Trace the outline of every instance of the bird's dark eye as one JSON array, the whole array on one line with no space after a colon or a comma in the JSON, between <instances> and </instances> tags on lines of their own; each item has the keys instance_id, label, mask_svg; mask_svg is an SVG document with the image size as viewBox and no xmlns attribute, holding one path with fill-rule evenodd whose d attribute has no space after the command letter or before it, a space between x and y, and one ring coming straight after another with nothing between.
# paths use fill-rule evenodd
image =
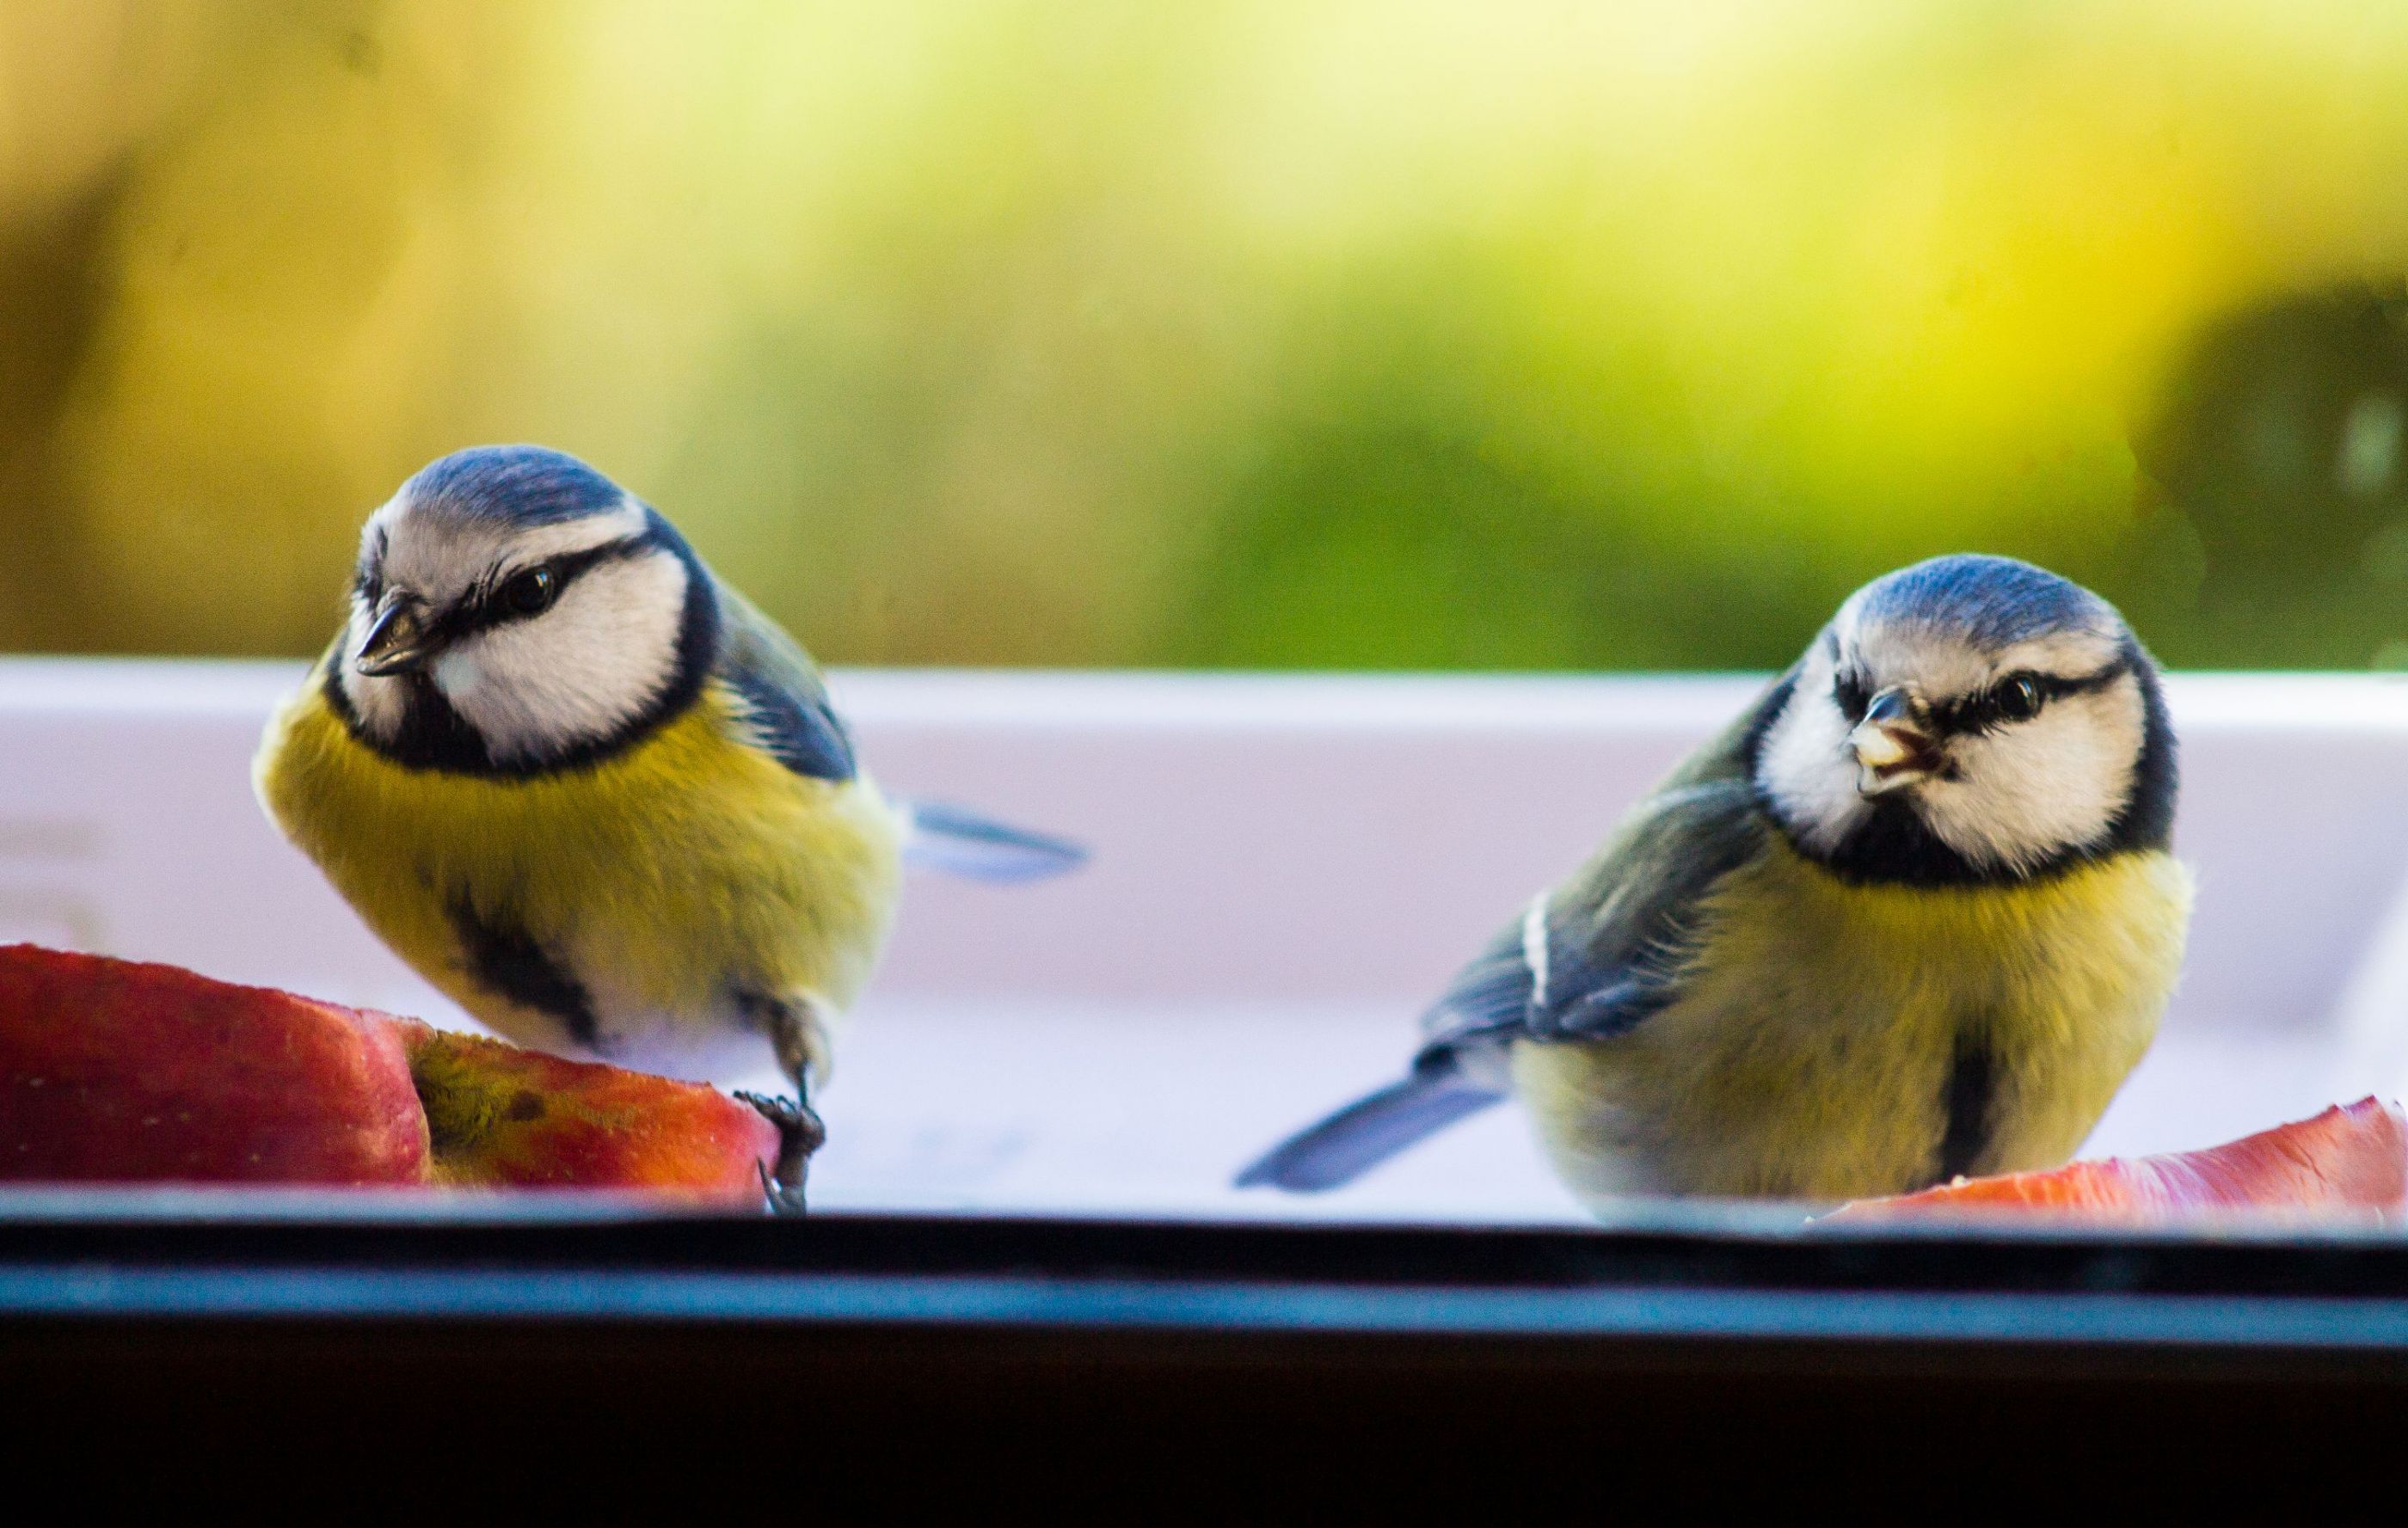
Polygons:
<instances>
[{"instance_id":1,"label":"bird's dark eye","mask_svg":"<svg viewBox=\"0 0 2408 1528\"><path fill-rule=\"evenodd\" d=\"M1844 673L1835 678L1832 693L1835 703L1846 720L1853 724L1861 721L1870 701L1865 682L1861 677L1852 673Z\"/></svg>"},{"instance_id":2,"label":"bird's dark eye","mask_svg":"<svg viewBox=\"0 0 2408 1528\"><path fill-rule=\"evenodd\" d=\"M2028 674L2016 674L1998 684L1993 693L1993 702L1998 715L2005 721L2014 721L2027 720L2037 714L2042 706L2045 697L2037 677Z\"/></svg>"},{"instance_id":3,"label":"bird's dark eye","mask_svg":"<svg viewBox=\"0 0 2408 1528\"><path fill-rule=\"evenodd\" d=\"M507 609L519 615L531 616L540 613L552 606L558 594L559 579L550 568L535 568L516 574L505 582L500 591L500 601Z\"/></svg>"}]
</instances>

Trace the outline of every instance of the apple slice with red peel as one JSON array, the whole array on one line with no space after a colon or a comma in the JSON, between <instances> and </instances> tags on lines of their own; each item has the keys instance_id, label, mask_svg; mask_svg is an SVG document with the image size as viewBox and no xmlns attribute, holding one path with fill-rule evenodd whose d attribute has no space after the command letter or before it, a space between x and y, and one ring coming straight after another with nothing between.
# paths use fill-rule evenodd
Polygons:
<instances>
[{"instance_id":1,"label":"apple slice with red peel","mask_svg":"<svg viewBox=\"0 0 2408 1528\"><path fill-rule=\"evenodd\" d=\"M2408 1205L2408 1121L2398 1105L2372 1097L2216 1147L2182 1153L2078 1162L2058 1169L1964 1179L1914 1193L1851 1203L1826 1219L1859 1221L1946 1215L2051 1215L2127 1224L2168 1223L2204 1216L2269 1213L2366 1219L2399 1215Z\"/></svg>"},{"instance_id":2,"label":"apple slice with red peel","mask_svg":"<svg viewBox=\"0 0 2408 1528\"><path fill-rule=\"evenodd\" d=\"M399 1034L377 1016L279 992L215 982L176 966L126 962L22 945L0 948L0 1178L95 1181L190 1181L342 1185L414 1184L425 1180L430 1144Z\"/></svg>"},{"instance_id":3,"label":"apple slice with red peel","mask_svg":"<svg viewBox=\"0 0 2408 1528\"><path fill-rule=\"evenodd\" d=\"M750 1107L704 1086L558 1058L392 1016L211 979L187 970L20 945L0 947L0 1180L546 1187L654 1191L737 1205L762 1201L761 1164L777 1159L778 1131Z\"/></svg>"},{"instance_id":4,"label":"apple slice with red peel","mask_svg":"<svg viewBox=\"0 0 2408 1528\"><path fill-rule=\"evenodd\" d=\"M609 1187L665 1191L744 1203L763 1198L760 1164L776 1161L779 1133L757 1110L706 1085L681 1082L603 1064L572 1061L480 1036L442 1031L415 1020L385 1019L406 1051L432 1144L431 1181L447 1184L524 1187Z\"/></svg>"}]
</instances>

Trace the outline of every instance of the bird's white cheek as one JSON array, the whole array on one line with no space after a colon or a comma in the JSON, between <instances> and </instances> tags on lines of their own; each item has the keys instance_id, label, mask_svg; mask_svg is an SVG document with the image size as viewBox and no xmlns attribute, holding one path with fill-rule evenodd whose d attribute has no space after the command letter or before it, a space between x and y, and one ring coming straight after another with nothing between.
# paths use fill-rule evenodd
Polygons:
<instances>
[{"instance_id":1,"label":"bird's white cheek","mask_svg":"<svg viewBox=\"0 0 2408 1528\"><path fill-rule=\"evenodd\" d=\"M404 681L394 678L379 678L363 675L353 665L374 612L363 602L355 600L353 616L341 637L335 670L336 682L361 725L372 735L389 739L397 734L404 721L407 710Z\"/></svg>"},{"instance_id":2,"label":"bird's white cheek","mask_svg":"<svg viewBox=\"0 0 2408 1528\"><path fill-rule=\"evenodd\" d=\"M485 683L485 673L478 656L472 651L455 648L436 659L429 668L436 686L455 705L472 704L480 697Z\"/></svg>"},{"instance_id":3,"label":"bird's white cheek","mask_svg":"<svg viewBox=\"0 0 2408 1528\"><path fill-rule=\"evenodd\" d=\"M527 760L609 735L634 720L674 679L686 586L683 567L674 557L659 555L597 566L576 581L547 614L494 626L448 650L431 667L432 677L446 697L498 760Z\"/></svg>"},{"instance_id":4,"label":"bird's white cheek","mask_svg":"<svg viewBox=\"0 0 2408 1528\"><path fill-rule=\"evenodd\" d=\"M1858 769L1847 745L1849 725L1820 691L1821 675L1812 676L1818 687L1795 698L1768 736L1759 766L1759 779L1770 791L1793 832L1818 849L1833 849L1869 810L1858 788Z\"/></svg>"},{"instance_id":5,"label":"bird's white cheek","mask_svg":"<svg viewBox=\"0 0 2408 1528\"><path fill-rule=\"evenodd\" d=\"M2108 831L2128 793L2139 741L2138 699L2116 695L2059 703L2038 720L1958 744L1961 782L1935 782L1926 790L1925 817L1942 840L1977 863L2026 866L2099 838Z\"/></svg>"},{"instance_id":6,"label":"bird's white cheek","mask_svg":"<svg viewBox=\"0 0 2408 1528\"><path fill-rule=\"evenodd\" d=\"M364 677L345 664L338 681L354 715L371 735L388 739L397 735L405 721L407 708L403 681L397 678Z\"/></svg>"},{"instance_id":7,"label":"bird's white cheek","mask_svg":"<svg viewBox=\"0 0 2408 1528\"><path fill-rule=\"evenodd\" d=\"M366 634L372 626L376 612L373 605L355 595L351 602L350 618L346 624L339 642L340 666L346 677L352 673L351 666L365 645Z\"/></svg>"}]
</instances>

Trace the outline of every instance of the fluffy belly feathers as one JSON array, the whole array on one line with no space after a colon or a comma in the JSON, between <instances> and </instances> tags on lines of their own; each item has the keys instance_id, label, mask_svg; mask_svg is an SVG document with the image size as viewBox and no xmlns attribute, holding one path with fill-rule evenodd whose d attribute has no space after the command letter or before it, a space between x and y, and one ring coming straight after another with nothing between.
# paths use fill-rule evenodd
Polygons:
<instances>
[{"instance_id":1,"label":"fluffy belly feathers","mask_svg":"<svg viewBox=\"0 0 2408 1528\"><path fill-rule=\"evenodd\" d=\"M403 769L354 740L312 681L281 715L260 756L256 786L271 815L394 950L484 1023L526 1044L588 1049L674 1071L707 1072L767 1053L741 1000L746 993L812 996L838 1011L851 1003L876 964L899 887L900 819L866 778L838 783L802 778L731 738L728 702L714 691L649 737L597 765L545 778L497 779Z\"/></svg>"},{"instance_id":2,"label":"fluffy belly feathers","mask_svg":"<svg viewBox=\"0 0 2408 1528\"><path fill-rule=\"evenodd\" d=\"M1640 1192L1837 1199L1915 1189L1953 1172L1989 1173L2055 1165L2071 1157L2152 1039L2180 964L2191 893L2187 872L2164 852L2133 853L2082 866L2030 887L1928 889L1849 885L1778 845L1715 895L1701 921L1680 1001L1614 1040L1577 1045L1520 1044L1513 1054L1514 1081L1558 1170L1584 1196Z\"/></svg>"}]
</instances>

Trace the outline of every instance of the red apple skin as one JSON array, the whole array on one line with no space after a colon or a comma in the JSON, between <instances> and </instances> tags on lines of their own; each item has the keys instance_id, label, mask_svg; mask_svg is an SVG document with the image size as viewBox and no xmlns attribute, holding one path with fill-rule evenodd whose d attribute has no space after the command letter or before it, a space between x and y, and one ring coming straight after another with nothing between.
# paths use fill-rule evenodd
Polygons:
<instances>
[{"instance_id":1,"label":"red apple skin","mask_svg":"<svg viewBox=\"0 0 2408 1528\"><path fill-rule=\"evenodd\" d=\"M572 1061L480 1036L438 1030L417 1021L385 1018L406 1051L429 1123L434 1182L463 1186L638 1190L756 1207L763 1202L762 1164L777 1160L777 1130L754 1109L705 1085L681 1082L598 1064Z\"/></svg>"},{"instance_id":2,"label":"red apple skin","mask_svg":"<svg viewBox=\"0 0 2408 1528\"><path fill-rule=\"evenodd\" d=\"M430 1142L400 1036L386 1023L348 1008L274 991L221 983L180 968L17 945L0 947L0 1179L402 1186L426 1180Z\"/></svg>"},{"instance_id":3,"label":"red apple skin","mask_svg":"<svg viewBox=\"0 0 2408 1528\"><path fill-rule=\"evenodd\" d=\"M2249 1213L2396 1219L2408 1205L2408 1121L2398 1105L2371 1097L2348 1106L2334 1106L2315 1117L2205 1150L2148 1157L2078 1162L2060 1169L1968 1179L1907 1195L1851 1203L1829 1219L1871 1220L1953 1214L2054 1215L2126 1224L2163 1223L2205 1215Z\"/></svg>"}]
</instances>

